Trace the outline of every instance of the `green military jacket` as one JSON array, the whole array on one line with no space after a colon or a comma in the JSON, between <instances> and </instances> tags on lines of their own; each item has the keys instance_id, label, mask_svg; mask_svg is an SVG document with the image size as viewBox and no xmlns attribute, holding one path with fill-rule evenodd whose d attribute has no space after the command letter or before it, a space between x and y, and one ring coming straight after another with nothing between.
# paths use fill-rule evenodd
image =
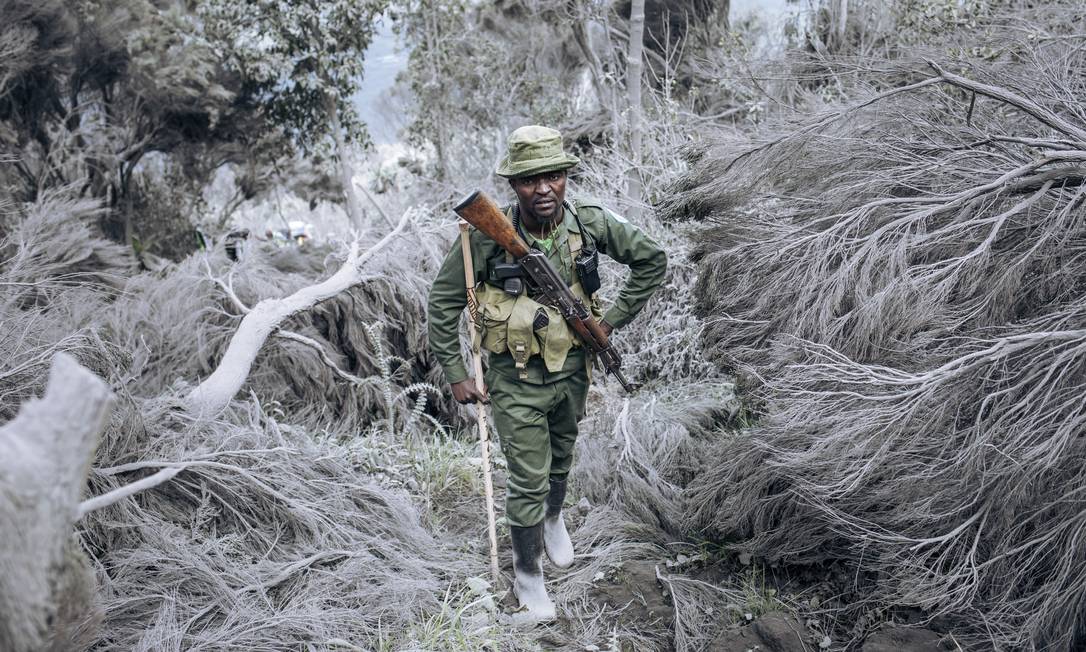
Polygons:
<instances>
[{"instance_id":1,"label":"green military jacket","mask_svg":"<svg viewBox=\"0 0 1086 652\"><path fill-rule=\"evenodd\" d=\"M594 243L599 252L631 268L630 276L603 320L618 330L633 319L664 279L667 263L666 255L659 245L632 223L592 201L584 200L566 204L562 222L553 236L550 248L545 248L522 228L521 235L530 247L541 248L569 286L577 281L570 249L570 233L578 233L585 246ZM469 377L461 354L458 330L460 316L467 303L464 281L464 267L461 244L458 239L450 249L430 291L428 306L428 330L430 346L444 370L448 383L453 384ZM559 370L549 369L539 355L531 355L526 368L517 368L512 355L508 353L490 353L490 368L495 372L536 384L555 382L587 367L585 347L577 346L569 351ZM486 236L472 228L469 234L476 284L488 283L488 269L494 260L504 261L506 253ZM581 233L577 218L587 233Z\"/></svg>"}]
</instances>

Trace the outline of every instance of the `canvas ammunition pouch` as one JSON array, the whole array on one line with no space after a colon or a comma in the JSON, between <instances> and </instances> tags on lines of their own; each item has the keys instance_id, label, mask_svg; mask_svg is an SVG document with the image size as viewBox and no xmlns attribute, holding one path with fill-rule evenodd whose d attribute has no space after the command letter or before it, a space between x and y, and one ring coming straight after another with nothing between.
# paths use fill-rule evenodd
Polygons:
<instances>
[{"instance_id":1,"label":"canvas ammunition pouch","mask_svg":"<svg viewBox=\"0 0 1086 652\"><path fill-rule=\"evenodd\" d=\"M501 271L501 262L488 262L487 278L477 292L482 323L477 335L483 348L495 353L510 353L522 379L527 378L527 363L532 356L541 355L548 372L555 373L563 369L570 349L583 344L556 308L535 299L525 278L525 285L529 291L508 292L508 271ZM585 293L580 280L576 280L570 287L572 293L586 305L597 320L602 319L602 313L595 293ZM569 251L568 259L576 264L583 247L583 235L570 230L566 241ZM577 279L577 269L573 268L573 278ZM513 262L507 259L504 264Z\"/></svg>"}]
</instances>

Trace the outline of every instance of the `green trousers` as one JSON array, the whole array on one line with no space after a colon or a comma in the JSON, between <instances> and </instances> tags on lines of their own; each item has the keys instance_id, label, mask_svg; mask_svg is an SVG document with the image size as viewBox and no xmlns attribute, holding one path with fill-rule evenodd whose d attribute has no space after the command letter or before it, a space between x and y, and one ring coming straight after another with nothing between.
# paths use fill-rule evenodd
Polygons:
<instances>
[{"instance_id":1,"label":"green trousers","mask_svg":"<svg viewBox=\"0 0 1086 652\"><path fill-rule=\"evenodd\" d=\"M494 423L507 464L506 519L511 526L529 527L543 521L550 478L564 478L571 468L579 421L584 415L588 386L588 373L582 370L559 380L543 384L523 382L490 369L486 377Z\"/></svg>"}]
</instances>

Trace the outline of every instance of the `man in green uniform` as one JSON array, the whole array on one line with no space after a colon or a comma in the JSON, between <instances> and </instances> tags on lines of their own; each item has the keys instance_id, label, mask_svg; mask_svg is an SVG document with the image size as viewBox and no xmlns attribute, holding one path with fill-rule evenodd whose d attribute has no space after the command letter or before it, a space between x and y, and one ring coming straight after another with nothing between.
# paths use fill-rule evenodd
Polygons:
<instances>
[{"instance_id":1,"label":"man in green uniform","mask_svg":"<svg viewBox=\"0 0 1086 652\"><path fill-rule=\"evenodd\" d=\"M590 366L586 349L555 308L536 301L530 285L510 256L482 233L471 230L470 245L482 318L481 346L490 352L484 392L480 393L467 372L460 349L458 323L466 302L461 244L455 242L437 276L429 296L429 342L442 366L455 399L461 403L490 400L495 425L508 468L506 518L511 530L514 563L514 590L521 604L517 622L537 622L555 619L555 608L543 585L542 549L557 567L567 567L573 562L573 549L561 513L579 422L584 414ZM507 178L518 200L505 211L527 244L543 251L573 291L599 320L598 277L591 272L598 251L631 268L630 276L600 323L607 334L626 325L634 318L664 279L667 261L665 252L637 227L594 201L565 201L566 171L580 160L564 151L560 133L543 126L525 126L511 133L507 154L496 173Z\"/></svg>"}]
</instances>

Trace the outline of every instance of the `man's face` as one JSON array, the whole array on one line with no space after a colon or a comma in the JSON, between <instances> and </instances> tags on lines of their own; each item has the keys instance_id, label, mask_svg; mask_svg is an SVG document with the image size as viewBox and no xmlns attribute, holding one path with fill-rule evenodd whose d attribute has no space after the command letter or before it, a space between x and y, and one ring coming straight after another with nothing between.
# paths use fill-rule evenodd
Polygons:
<instances>
[{"instance_id":1,"label":"man's face","mask_svg":"<svg viewBox=\"0 0 1086 652\"><path fill-rule=\"evenodd\" d=\"M567 173L563 170L542 173L526 177L511 179L510 184L517 194L521 212L529 215L537 221L543 223L555 221L562 213L562 203L564 199Z\"/></svg>"}]
</instances>

